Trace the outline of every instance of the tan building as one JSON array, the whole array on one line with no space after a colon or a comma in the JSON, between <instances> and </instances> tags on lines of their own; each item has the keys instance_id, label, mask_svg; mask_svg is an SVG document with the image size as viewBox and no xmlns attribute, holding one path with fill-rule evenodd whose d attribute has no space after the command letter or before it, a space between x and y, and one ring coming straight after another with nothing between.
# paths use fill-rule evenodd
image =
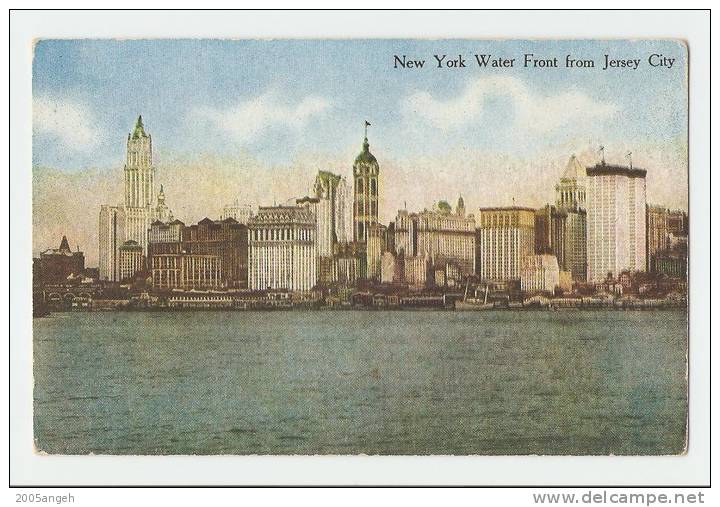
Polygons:
<instances>
[{"instance_id":1,"label":"tan building","mask_svg":"<svg viewBox=\"0 0 720 507\"><path fill-rule=\"evenodd\" d=\"M157 289L218 289L224 287L222 265L222 259L214 255L203 255L183 253L165 253L154 255L150 259L150 265L153 287Z\"/></svg>"},{"instance_id":2,"label":"tan building","mask_svg":"<svg viewBox=\"0 0 720 507\"><path fill-rule=\"evenodd\" d=\"M294 291L310 291L318 282L316 245L316 221L312 210L306 206L275 206L273 207L260 207L257 215L249 221L249 288L256 290L275 289L282 289Z\"/></svg>"},{"instance_id":3,"label":"tan building","mask_svg":"<svg viewBox=\"0 0 720 507\"><path fill-rule=\"evenodd\" d=\"M440 201L433 210L425 210L419 213L409 213L405 210L399 210L391 229L395 252L399 255L403 254L407 257L429 256L433 264L443 269L449 264L457 267L463 276L475 273L475 254L476 248L475 219L473 215L466 216L464 202L460 196L454 214L448 202Z\"/></svg>"},{"instance_id":4,"label":"tan building","mask_svg":"<svg viewBox=\"0 0 720 507\"><path fill-rule=\"evenodd\" d=\"M519 280L521 275L522 263L526 256L534 255L535 241L535 210L531 208L517 207L506 207L504 208L481 208L477 216L478 265L480 277L485 280Z\"/></svg>"},{"instance_id":5,"label":"tan building","mask_svg":"<svg viewBox=\"0 0 720 507\"><path fill-rule=\"evenodd\" d=\"M119 280L127 280L133 277L138 273L145 269L145 258L142 246L134 240L127 240L119 249Z\"/></svg>"}]
</instances>

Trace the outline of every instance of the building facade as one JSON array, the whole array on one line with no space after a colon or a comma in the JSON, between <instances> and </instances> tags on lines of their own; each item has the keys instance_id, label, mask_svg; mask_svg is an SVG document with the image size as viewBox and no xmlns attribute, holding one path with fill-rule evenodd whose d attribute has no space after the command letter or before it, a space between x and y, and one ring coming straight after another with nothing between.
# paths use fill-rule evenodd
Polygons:
<instances>
[{"instance_id":1,"label":"building facade","mask_svg":"<svg viewBox=\"0 0 720 507\"><path fill-rule=\"evenodd\" d=\"M386 241L387 227L381 224L372 224L368 226L367 235L366 258L366 268L367 270L366 277L371 280L380 281L381 273L382 255L386 248Z\"/></svg>"},{"instance_id":2,"label":"building facade","mask_svg":"<svg viewBox=\"0 0 720 507\"><path fill-rule=\"evenodd\" d=\"M449 264L456 266L464 276L474 274L476 267L476 244L475 219L473 215L466 216L464 202L460 196L454 213L449 205L444 201L439 202L433 210L425 210L419 213L409 213L405 210L400 210L391 226L392 244L394 252L407 257L428 256L433 264L444 268Z\"/></svg>"},{"instance_id":3,"label":"building facade","mask_svg":"<svg viewBox=\"0 0 720 507\"><path fill-rule=\"evenodd\" d=\"M155 169L152 158L152 137L145 132L141 116L139 116L132 134L128 134L126 163L124 168L125 184L125 213L126 217L125 234L125 240L135 240L142 248L145 253L147 249L147 232L152 221L152 208L154 201L154 183Z\"/></svg>"},{"instance_id":4,"label":"building facade","mask_svg":"<svg viewBox=\"0 0 720 507\"><path fill-rule=\"evenodd\" d=\"M534 255L535 243L535 210L531 208L514 207L504 208L481 208L477 217L478 264L480 277L485 280L503 281L520 279L523 260L530 255Z\"/></svg>"},{"instance_id":5,"label":"building facade","mask_svg":"<svg viewBox=\"0 0 720 507\"><path fill-rule=\"evenodd\" d=\"M613 278L623 271L646 271L646 170L607 164L603 162L587 169L587 231L588 281L600 282L606 279L609 273Z\"/></svg>"},{"instance_id":6,"label":"building facade","mask_svg":"<svg viewBox=\"0 0 720 507\"><path fill-rule=\"evenodd\" d=\"M249 231L249 287L254 290L281 289L296 291L311 291L317 282L316 223L312 210L305 206L275 206L273 207L260 207L257 215L251 219L248 225Z\"/></svg>"},{"instance_id":7,"label":"building facade","mask_svg":"<svg viewBox=\"0 0 720 507\"><path fill-rule=\"evenodd\" d=\"M567 219L567 213L553 205L547 205L535 211L535 254L550 254L555 256L561 268L565 266L565 256L566 246L565 235L567 231L566 221Z\"/></svg>"},{"instance_id":8,"label":"building facade","mask_svg":"<svg viewBox=\"0 0 720 507\"><path fill-rule=\"evenodd\" d=\"M363 144L362 152L357 156L353 165L354 188L353 209L353 241L358 242L367 242L368 228L378 222L380 186L379 175L379 165L374 155L370 152L368 139L366 135Z\"/></svg>"},{"instance_id":9,"label":"building facade","mask_svg":"<svg viewBox=\"0 0 720 507\"><path fill-rule=\"evenodd\" d=\"M528 255L523 261L523 265L520 279L521 283L521 290L527 293L535 293L539 292L552 294L560 284L560 271L557 259L554 255L550 254Z\"/></svg>"},{"instance_id":10,"label":"building facade","mask_svg":"<svg viewBox=\"0 0 720 507\"><path fill-rule=\"evenodd\" d=\"M248 238L247 227L231 218L216 221L206 218L196 224L187 226L178 219L166 224L160 221L153 222L148 233L148 267L152 272L153 286L160 288L247 288L248 250Z\"/></svg>"},{"instance_id":11,"label":"building facade","mask_svg":"<svg viewBox=\"0 0 720 507\"><path fill-rule=\"evenodd\" d=\"M247 204L240 204L237 199L233 204L227 205L224 206L220 217L220 221L230 218L235 219L239 224L247 225L250 219L253 215L253 211L251 206Z\"/></svg>"},{"instance_id":12,"label":"building facade","mask_svg":"<svg viewBox=\"0 0 720 507\"><path fill-rule=\"evenodd\" d=\"M208 218L204 218L198 224L184 227L182 231L182 251L187 254L201 256L214 256L220 259L221 277L222 285L227 288L248 288L247 276L248 268L248 228L231 218L227 218L221 221L214 221Z\"/></svg>"},{"instance_id":13,"label":"building facade","mask_svg":"<svg viewBox=\"0 0 720 507\"><path fill-rule=\"evenodd\" d=\"M101 280L110 281L119 281L120 277L118 257L120 246L125 242L125 210L123 206L116 206L102 205L100 210L99 219L99 275Z\"/></svg>"},{"instance_id":14,"label":"building facade","mask_svg":"<svg viewBox=\"0 0 720 507\"><path fill-rule=\"evenodd\" d=\"M569 160L559 182L556 186L556 207L565 214L564 225L564 247L562 255L558 255L561 269L570 272L573 280L578 281L585 281L587 274L587 224L586 207L587 195L586 180L587 176L585 168L573 154Z\"/></svg>"},{"instance_id":15,"label":"building facade","mask_svg":"<svg viewBox=\"0 0 720 507\"><path fill-rule=\"evenodd\" d=\"M40 253L39 257L34 264L34 272L36 276L34 283L39 284L47 284L60 283L68 279L69 275L82 275L85 269L84 258L84 254L79 249L75 252L71 251L67 238L63 235L59 248L46 250Z\"/></svg>"},{"instance_id":16,"label":"building facade","mask_svg":"<svg viewBox=\"0 0 720 507\"><path fill-rule=\"evenodd\" d=\"M687 256L687 214L679 210L670 210L661 206L647 205L647 233L646 237L647 247L647 270L653 272L671 272L675 273L683 270L680 259ZM660 263L665 267L673 265L678 269L661 269ZM662 258L662 263L658 262Z\"/></svg>"},{"instance_id":17,"label":"building facade","mask_svg":"<svg viewBox=\"0 0 720 507\"><path fill-rule=\"evenodd\" d=\"M153 287L157 289L219 289L224 287L222 264L222 259L214 255L201 255L182 253L165 253L152 255L148 261L151 274Z\"/></svg>"},{"instance_id":18,"label":"building facade","mask_svg":"<svg viewBox=\"0 0 720 507\"><path fill-rule=\"evenodd\" d=\"M329 257L333 255L333 246L339 242L343 243L348 241L346 229L346 201L347 187L345 179L340 176L327 171L318 171L313 187L313 195L318 199L317 212L317 249L319 257Z\"/></svg>"},{"instance_id":19,"label":"building facade","mask_svg":"<svg viewBox=\"0 0 720 507\"><path fill-rule=\"evenodd\" d=\"M119 274L119 280L127 280L132 278L138 273L145 270L145 258L142 247L135 240L127 240L120 246L118 254Z\"/></svg>"}]
</instances>

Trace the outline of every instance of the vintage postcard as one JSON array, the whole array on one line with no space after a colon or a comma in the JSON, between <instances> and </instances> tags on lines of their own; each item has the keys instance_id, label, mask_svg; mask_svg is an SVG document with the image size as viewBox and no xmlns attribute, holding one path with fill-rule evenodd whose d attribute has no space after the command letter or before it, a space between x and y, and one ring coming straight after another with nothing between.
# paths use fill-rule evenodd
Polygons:
<instances>
[{"instance_id":1,"label":"vintage postcard","mask_svg":"<svg viewBox=\"0 0 720 507\"><path fill-rule=\"evenodd\" d=\"M675 455L686 453L688 429L688 46L680 40L277 39L273 40L137 39L36 39L32 67L33 314L33 417L35 453L55 455Z\"/></svg>"}]
</instances>

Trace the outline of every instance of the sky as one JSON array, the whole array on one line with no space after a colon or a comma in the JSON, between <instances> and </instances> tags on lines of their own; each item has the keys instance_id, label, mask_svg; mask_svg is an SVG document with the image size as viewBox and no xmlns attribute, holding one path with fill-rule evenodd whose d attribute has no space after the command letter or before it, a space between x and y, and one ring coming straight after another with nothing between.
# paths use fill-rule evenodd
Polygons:
<instances>
[{"instance_id":1,"label":"sky","mask_svg":"<svg viewBox=\"0 0 720 507\"><path fill-rule=\"evenodd\" d=\"M309 193L315 172L325 169L348 176L362 143L364 121L369 120L369 147L381 165L380 220L387 224L399 208L422 210L445 198L453 204L461 193L470 211L479 207L516 204L539 206L554 200L554 187L572 153L588 166L598 161L598 146L603 144L607 161L625 164L630 150L634 166L647 169L648 201L687 210L687 52L681 42L665 41L322 40L41 40L35 46L33 68L33 233L35 253L58 245L62 234L85 251L89 266L97 263L97 225L100 204L121 202L126 138L140 113L153 140L157 184L163 183L168 203L178 218L190 223L206 217L217 218L223 205L237 200L258 206L279 203ZM513 68L479 68L474 61L475 53L516 59ZM602 69L606 54L613 59L640 59L638 69ZM523 67L525 53L539 59L558 58L559 68ZM466 68L436 68L434 54L465 59ZM594 59L596 68L570 69L563 67L568 54L578 59ZM422 69L394 68L395 56L427 61ZM675 59L673 68L649 66L648 58L652 53Z\"/></svg>"}]
</instances>

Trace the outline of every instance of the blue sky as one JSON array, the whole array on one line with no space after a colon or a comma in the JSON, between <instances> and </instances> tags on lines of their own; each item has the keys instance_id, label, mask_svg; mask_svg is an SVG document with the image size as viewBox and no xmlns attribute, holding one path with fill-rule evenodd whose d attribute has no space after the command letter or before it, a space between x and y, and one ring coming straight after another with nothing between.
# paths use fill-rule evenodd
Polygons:
<instances>
[{"instance_id":1,"label":"blue sky","mask_svg":"<svg viewBox=\"0 0 720 507\"><path fill-rule=\"evenodd\" d=\"M266 41L160 40L155 41L47 40L36 44L33 71L33 239L36 252L55 245L63 234L84 249L92 265L97 251L97 213L101 204L122 201L125 142L139 113L152 136L158 184L163 183L169 206L180 219L190 224L206 216L217 218L223 205L238 200L254 205L268 205L306 195L319 168L350 176L354 158L361 148L364 120L370 120L370 145L381 166L380 221L392 221L398 209L421 210L444 198L453 203L461 193L468 208L517 204L539 207L554 200L554 187L572 153L588 166L596 161L598 145L604 144L608 161L625 164L625 153L633 151L633 164L647 169L648 202L687 210L687 119L686 56L684 45L671 41L289 40ZM524 68L521 64L525 52L540 58L558 58L562 66L566 54L596 61L598 68L577 70ZM474 65L473 55L481 53L517 59L515 68L481 69ZM434 69L433 54L464 55L467 69ZM642 60L638 70L600 70L605 56ZM422 70L393 69L395 54L428 61ZM651 68L646 61L653 52L676 59L673 68Z\"/></svg>"},{"instance_id":2,"label":"blue sky","mask_svg":"<svg viewBox=\"0 0 720 507\"><path fill-rule=\"evenodd\" d=\"M153 136L160 158L208 153L230 156L241 151L270 164L288 163L300 152L345 153L357 149L361 141L363 119L371 120L371 144L390 157L424 156L467 148L531 157L574 136L607 144L653 145L684 134L686 128L685 47L672 41L416 41L394 40L339 41L213 41L209 40L145 41L40 41L35 48L33 90L37 108L43 106L51 112L35 119L34 164L71 171L92 167L111 167L122 163L125 136L140 112ZM602 62L606 53L616 58L641 58L639 70L612 70L526 69L520 65L524 52L544 58L557 56L562 65L566 53ZM475 68L471 56L477 52L516 58L516 68L497 70ZM431 68L433 54L464 55L469 67L460 70ZM393 54L428 60L426 69L412 71L393 69ZM544 110L539 118L559 118L537 127L538 111L519 111L518 97L526 94ZM650 68L646 58L653 52L676 58L673 69ZM586 112L563 113L568 97ZM468 116L465 101L475 101L475 107ZM454 119L448 111L454 105L459 108ZM57 110L59 118L46 118Z\"/></svg>"}]
</instances>

